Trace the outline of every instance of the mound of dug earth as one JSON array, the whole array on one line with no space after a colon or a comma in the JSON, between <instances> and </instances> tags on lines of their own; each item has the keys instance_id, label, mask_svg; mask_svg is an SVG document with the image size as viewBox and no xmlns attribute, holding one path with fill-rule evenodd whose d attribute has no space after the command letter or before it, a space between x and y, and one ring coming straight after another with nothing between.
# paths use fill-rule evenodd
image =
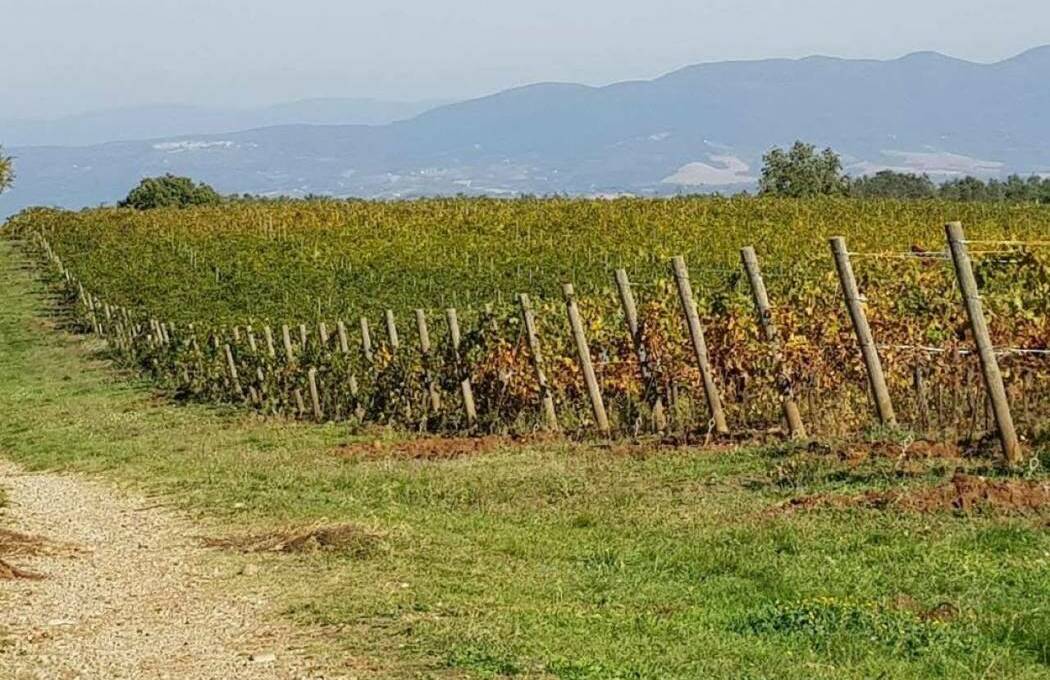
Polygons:
<instances>
[{"instance_id":1,"label":"mound of dug earth","mask_svg":"<svg viewBox=\"0 0 1050 680\"><path fill-rule=\"evenodd\" d=\"M817 495L793 499L776 509L774 513L788 513L805 510L833 508L864 508L888 510L893 509L916 512L954 512L966 514L981 512L1020 515L1035 515L1050 514L1050 482L1012 479L996 480L957 472L949 482L938 486L903 491L871 492L852 496L842 495Z\"/></svg>"}]
</instances>

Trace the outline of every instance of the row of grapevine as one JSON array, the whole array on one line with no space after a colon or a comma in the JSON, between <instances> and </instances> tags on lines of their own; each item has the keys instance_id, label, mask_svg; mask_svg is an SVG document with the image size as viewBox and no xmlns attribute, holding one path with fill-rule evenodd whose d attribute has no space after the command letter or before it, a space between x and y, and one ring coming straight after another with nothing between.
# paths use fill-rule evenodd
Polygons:
<instances>
[{"instance_id":1,"label":"row of grapevine","mask_svg":"<svg viewBox=\"0 0 1050 680\"><path fill-rule=\"evenodd\" d=\"M674 277L647 282L638 291L643 302L635 308L626 270L617 270L617 289L567 296L569 317L563 302L540 296L534 307L527 299L467 315L463 333L453 309L436 326L423 308L413 312L415 341L410 343L394 312L387 310L378 329L363 315L355 324L339 320L271 325L180 324L98 299L63 267L68 293L76 296L78 316L109 341L120 361L145 371L186 397L248 404L264 412L322 419L382 422L425 431L527 431L543 426L577 430L592 426L634 434L643 430L748 434L778 428L784 412L790 432L844 435L871 424L868 378L839 295L837 280L792 292L780 289L781 303L757 316L751 307L754 290L732 287L682 307L682 281L690 276L681 259ZM898 344L879 347L885 363L885 381L908 426L936 435L973 438L995 428L982 390L980 371L943 258L915 256L911 275L865 288L876 336L894 338ZM1001 357L1009 397L1017 405L1021 429L1032 434L1046 423L1050 382L1044 353L1050 333L1046 314L1023 314L1034 305L1018 297L1015 318L992 317L993 334L1001 340L1006 327L1014 347ZM978 262L979 277L994 290L994 279L1035 281L1037 297L1048 279L1046 262L1019 244ZM908 322L893 324L892 311L871 303L871 293L920 304L902 315L928 314L924 338L910 337ZM682 321L681 309L699 308L695 321L706 335L705 352L697 352L695 330ZM946 330L938 347L927 346L936 325ZM44 236L45 249L62 265ZM570 328L574 309L580 324ZM875 280L862 275L862 286Z\"/></svg>"}]
</instances>

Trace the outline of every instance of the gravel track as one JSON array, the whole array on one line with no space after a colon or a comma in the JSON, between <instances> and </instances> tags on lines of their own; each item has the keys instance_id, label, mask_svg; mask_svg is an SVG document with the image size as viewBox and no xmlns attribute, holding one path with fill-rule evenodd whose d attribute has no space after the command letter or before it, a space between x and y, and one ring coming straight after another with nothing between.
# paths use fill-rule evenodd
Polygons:
<instances>
[{"instance_id":1,"label":"gravel track","mask_svg":"<svg viewBox=\"0 0 1050 680\"><path fill-rule=\"evenodd\" d=\"M0 527L41 536L61 546L42 555L8 557L9 563L45 576L44 580L0 580L0 678L106 678L167 678L192 680L238 678L328 678L299 649L296 632L276 620L263 594L239 585L237 570L200 545L200 529L174 512L157 507L155 501L113 490L102 483L68 475L27 473L15 465L0 459L0 484L7 492L9 505L0 512Z\"/></svg>"}]
</instances>

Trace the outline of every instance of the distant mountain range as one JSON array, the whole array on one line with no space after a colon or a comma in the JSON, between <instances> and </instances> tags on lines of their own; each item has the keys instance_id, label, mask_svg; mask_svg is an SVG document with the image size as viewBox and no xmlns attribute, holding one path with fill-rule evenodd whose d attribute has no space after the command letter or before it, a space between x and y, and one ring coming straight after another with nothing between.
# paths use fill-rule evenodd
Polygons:
<instances>
[{"instance_id":1,"label":"distant mountain range","mask_svg":"<svg viewBox=\"0 0 1050 680\"><path fill-rule=\"evenodd\" d=\"M940 176L1050 173L1050 87L1050 49L1048 45L995 64L976 64L925 51L888 61L827 58L710 63L688 67L651 81L626 82L598 88L572 84L547 83L513 89L487 97L435 108L408 119L377 125L285 125L218 134L184 134L82 147L16 147L18 184L0 199L0 215L34 203L79 206L115 201L143 176L174 172L207 181L222 192L301 195L309 193L384 198L461 193L506 196L522 193L621 194L663 195L699 191L732 191L754 185L762 154L772 145L788 145L798 138L837 149L853 175L888 168Z\"/></svg>"},{"instance_id":2,"label":"distant mountain range","mask_svg":"<svg viewBox=\"0 0 1050 680\"><path fill-rule=\"evenodd\" d=\"M34 146L84 146L119 141L166 138L177 135L203 135L291 124L332 125L381 125L411 117L450 101L399 102L357 98L326 98L301 100L257 108L235 109L221 109L175 104L110 109L53 119L0 120L0 142L9 147Z\"/></svg>"}]
</instances>

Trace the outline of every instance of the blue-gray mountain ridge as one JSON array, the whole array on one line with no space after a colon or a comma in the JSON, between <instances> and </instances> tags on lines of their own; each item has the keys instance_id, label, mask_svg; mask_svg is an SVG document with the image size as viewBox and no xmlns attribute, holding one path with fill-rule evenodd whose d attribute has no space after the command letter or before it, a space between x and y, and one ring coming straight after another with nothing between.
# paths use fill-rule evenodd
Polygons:
<instances>
[{"instance_id":1,"label":"blue-gray mountain ridge","mask_svg":"<svg viewBox=\"0 0 1050 680\"><path fill-rule=\"evenodd\" d=\"M926 51L887 61L819 57L711 63L687 67L651 81L625 82L602 87L557 83L536 84L432 109L410 118L381 125L286 125L217 134L186 135L79 147L14 147L18 173L17 187L0 198L0 215L35 203L76 207L116 201L143 176L173 172L208 182L221 192L397 198L456 193L508 196L520 194L657 195L745 188L754 184L764 151L802 139L838 150L852 175L890 168L947 177L963 175L1050 174L1050 87L1050 45L992 64L977 64Z\"/></svg>"}]
</instances>

